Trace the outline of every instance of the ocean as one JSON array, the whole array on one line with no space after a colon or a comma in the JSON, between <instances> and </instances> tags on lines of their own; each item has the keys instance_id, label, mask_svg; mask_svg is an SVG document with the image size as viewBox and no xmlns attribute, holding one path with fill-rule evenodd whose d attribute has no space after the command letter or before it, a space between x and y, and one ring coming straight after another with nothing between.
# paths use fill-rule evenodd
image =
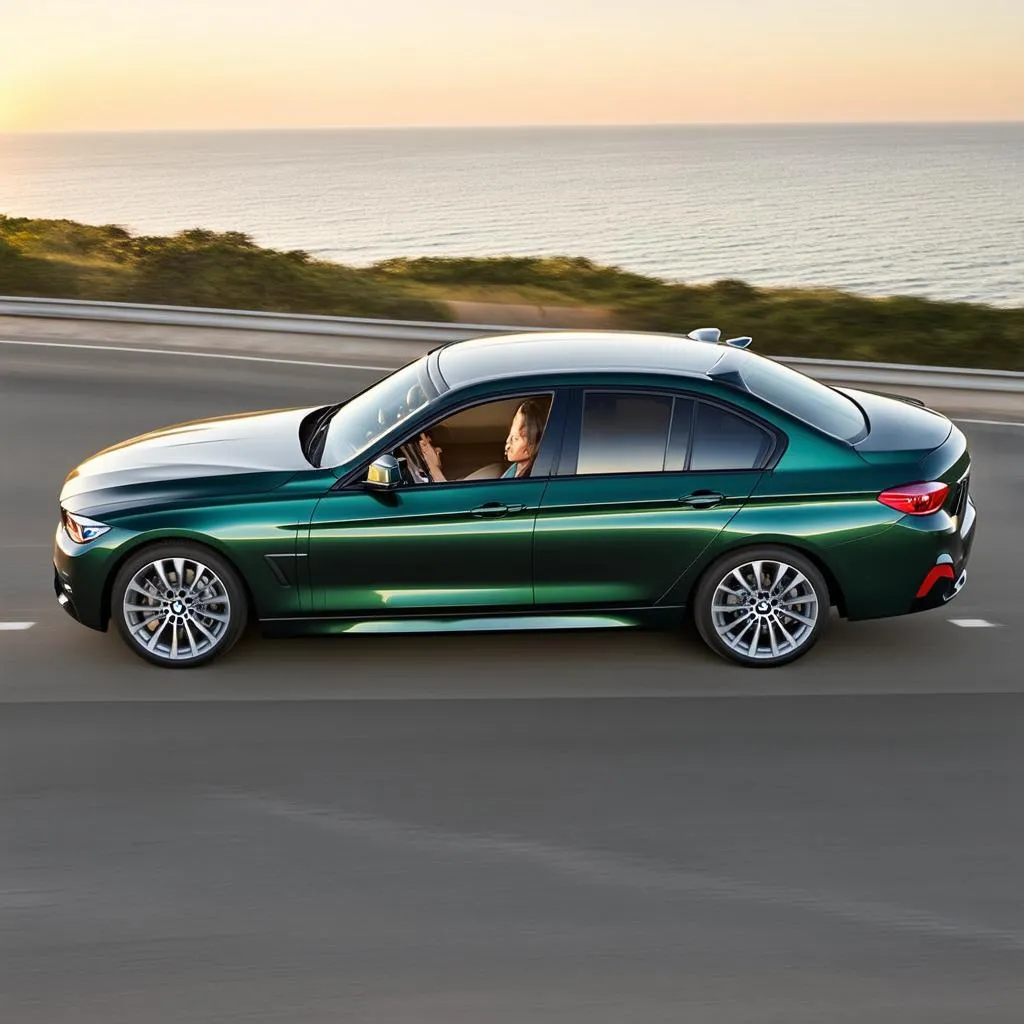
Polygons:
<instances>
[{"instance_id":1,"label":"ocean","mask_svg":"<svg viewBox=\"0 0 1024 1024\"><path fill-rule=\"evenodd\" d=\"M0 135L0 214L121 224L135 231L162 235L191 227L248 232L258 243L358 265L396 256L568 254L692 284L734 277L759 285L836 287L868 295L905 294L1006 306L1024 305L1024 123L999 124L323 130L266 132Z\"/></svg>"}]
</instances>

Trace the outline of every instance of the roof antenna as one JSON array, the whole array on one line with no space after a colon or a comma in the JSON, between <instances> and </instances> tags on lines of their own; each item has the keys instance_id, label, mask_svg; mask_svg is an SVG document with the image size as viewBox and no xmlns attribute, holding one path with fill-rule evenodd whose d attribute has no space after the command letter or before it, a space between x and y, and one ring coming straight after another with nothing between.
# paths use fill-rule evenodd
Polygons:
<instances>
[{"instance_id":1,"label":"roof antenna","mask_svg":"<svg viewBox=\"0 0 1024 1024\"><path fill-rule=\"evenodd\" d=\"M697 341L713 344L717 344L721 336L721 332L718 328L712 327L694 329L687 334L687 338Z\"/></svg>"},{"instance_id":2,"label":"roof antenna","mask_svg":"<svg viewBox=\"0 0 1024 1024\"><path fill-rule=\"evenodd\" d=\"M714 327L705 327L692 330L685 336L691 340L711 344L718 344L721 339L721 331ZM730 347L745 349L751 345L752 339L748 335L724 340L724 344Z\"/></svg>"}]
</instances>

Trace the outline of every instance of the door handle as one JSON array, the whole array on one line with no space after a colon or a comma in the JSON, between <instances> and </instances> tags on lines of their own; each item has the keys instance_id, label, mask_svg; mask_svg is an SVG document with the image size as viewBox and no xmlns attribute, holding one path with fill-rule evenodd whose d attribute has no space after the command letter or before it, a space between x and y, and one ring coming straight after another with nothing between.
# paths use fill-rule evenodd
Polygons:
<instances>
[{"instance_id":1,"label":"door handle","mask_svg":"<svg viewBox=\"0 0 1024 1024\"><path fill-rule=\"evenodd\" d=\"M680 503L686 507L697 509L708 509L720 504L726 500L724 494L705 490L701 490L678 499Z\"/></svg>"},{"instance_id":2,"label":"door handle","mask_svg":"<svg viewBox=\"0 0 1024 1024\"><path fill-rule=\"evenodd\" d=\"M496 518L525 510L526 506L522 504L507 504L500 502L489 502L469 510L471 515L480 518Z\"/></svg>"}]
</instances>

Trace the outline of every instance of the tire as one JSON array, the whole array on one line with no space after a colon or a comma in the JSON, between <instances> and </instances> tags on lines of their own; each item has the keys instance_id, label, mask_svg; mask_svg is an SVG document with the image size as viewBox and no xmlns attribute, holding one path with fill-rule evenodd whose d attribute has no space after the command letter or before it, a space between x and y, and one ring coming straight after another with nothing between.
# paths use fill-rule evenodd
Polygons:
<instances>
[{"instance_id":1,"label":"tire","mask_svg":"<svg viewBox=\"0 0 1024 1024\"><path fill-rule=\"evenodd\" d=\"M123 640L132 651L147 661L165 668L191 668L206 664L228 651L244 632L247 621L247 601L245 589L237 573L227 560L200 544L171 541L146 547L129 557L116 574L111 591L111 615Z\"/></svg>"},{"instance_id":2,"label":"tire","mask_svg":"<svg viewBox=\"0 0 1024 1024\"><path fill-rule=\"evenodd\" d=\"M722 657L745 666L764 668L780 666L802 657L817 643L828 620L831 603L828 586L820 570L806 557L794 550L779 546L760 546L729 553L712 564L704 573L694 592L693 615L698 632L709 648ZM755 572L760 572L759 586L755 587Z\"/></svg>"}]
</instances>

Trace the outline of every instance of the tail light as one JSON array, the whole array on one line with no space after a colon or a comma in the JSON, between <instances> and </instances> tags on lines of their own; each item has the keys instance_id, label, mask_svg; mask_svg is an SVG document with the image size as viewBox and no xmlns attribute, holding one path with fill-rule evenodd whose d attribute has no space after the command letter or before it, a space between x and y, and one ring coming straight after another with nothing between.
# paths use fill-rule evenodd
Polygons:
<instances>
[{"instance_id":1,"label":"tail light","mask_svg":"<svg viewBox=\"0 0 1024 1024\"><path fill-rule=\"evenodd\" d=\"M881 503L902 513L912 515L927 515L938 511L946 501L949 493L949 485L941 482L919 482L889 489L881 493L877 498Z\"/></svg>"}]
</instances>

